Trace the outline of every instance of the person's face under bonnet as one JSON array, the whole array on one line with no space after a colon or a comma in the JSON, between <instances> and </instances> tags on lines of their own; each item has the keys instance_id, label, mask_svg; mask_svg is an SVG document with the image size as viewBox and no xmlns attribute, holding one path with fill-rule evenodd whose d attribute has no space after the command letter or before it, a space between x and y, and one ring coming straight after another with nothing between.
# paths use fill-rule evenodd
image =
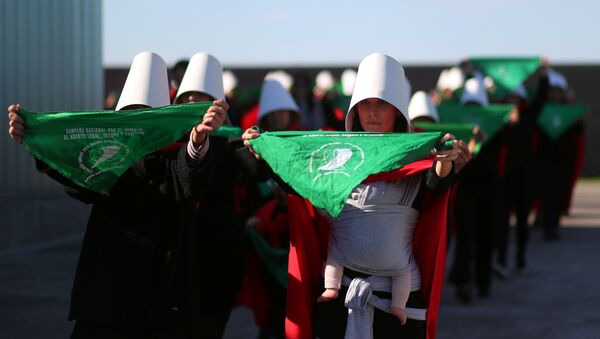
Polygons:
<instances>
[{"instance_id":1,"label":"person's face under bonnet","mask_svg":"<svg viewBox=\"0 0 600 339\"><path fill-rule=\"evenodd\" d=\"M284 131L288 129L291 123L293 113L289 110L277 110L267 114L267 115L262 118L263 127L269 131Z\"/></svg>"},{"instance_id":2,"label":"person's face under bonnet","mask_svg":"<svg viewBox=\"0 0 600 339\"><path fill-rule=\"evenodd\" d=\"M137 109L149 108L151 107L146 105L140 104L130 104L132 105L128 105L120 109L120 111L136 110Z\"/></svg>"},{"instance_id":3,"label":"person's face under bonnet","mask_svg":"<svg viewBox=\"0 0 600 339\"><path fill-rule=\"evenodd\" d=\"M444 99L452 99L454 96L454 92L452 90L448 89L444 89L442 92Z\"/></svg>"},{"instance_id":4,"label":"person's face under bonnet","mask_svg":"<svg viewBox=\"0 0 600 339\"><path fill-rule=\"evenodd\" d=\"M204 93L193 91L189 92L186 92L181 95L177 98L177 103L194 103L209 102L213 101L212 97L209 95Z\"/></svg>"},{"instance_id":5,"label":"person's face under bonnet","mask_svg":"<svg viewBox=\"0 0 600 339\"><path fill-rule=\"evenodd\" d=\"M374 98L369 98L361 101L356 104L356 108L360 123L364 131L369 132L394 132L397 113L397 109L392 105L382 99Z\"/></svg>"}]
</instances>

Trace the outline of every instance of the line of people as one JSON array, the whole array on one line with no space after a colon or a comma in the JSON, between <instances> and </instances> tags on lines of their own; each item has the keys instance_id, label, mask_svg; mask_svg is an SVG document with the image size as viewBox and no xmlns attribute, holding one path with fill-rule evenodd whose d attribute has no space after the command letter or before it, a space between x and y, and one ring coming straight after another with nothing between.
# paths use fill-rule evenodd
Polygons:
<instances>
[{"instance_id":1,"label":"line of people","mask_svg":"<svg viewBox=\"0 0 600 339\"><path fill-rule=\"evenodd\" d=\"M261 338L285 338L286 291L287 253L290 237L286 194L294 193L247 145L263 131L313 130L394 132L413 132L418 122L443 123L435 106L453 102L466 107L487 107L495 84L467 63L443 72L434 91L412 93L402 66L395 59L377 53L364 59L358 71L346 70L338 83L328 70L318 73L314 88L306 74L293 77L282 71L267 73L260 90L239 87L232 71L224 72L217 58L202 52L175 66L169 83L165 62L155 53L145 52L134 57L123 91L106 102L115 107L115 114L123 110L200 102L213 102L206 115L180 141L140 159L119 180L107 197L81 188L37 159L38 170L64 185L68 195L93 206L81 250L72 293L69 319L76 321L71 338L221 338L234 305L245 304L253 309ZM415 225L410 216L422 200L422 191L451 190L447 224L453 232L454 261L449 264L451 280L461 301L470 304L473 285L482 297L490 296L493 271L506 278L508 270L509 215L512 208L516 212L517 248L514 267L522 273L527 267L528 217L537 197L537 215L547 240L557 239L560 214L568 212L570 192L577 169L573 151L580 143L583 127L580 120L558 139L550 139L536 127L537 118L547 102L568 103L567 84L565 78L545 63L536 76L538 82L533 96L522 88L491 101L514 104L517 108L499 132L489 136L478 125L465 143L448 134L445 138L453 141L450 150L438 153L430 170L421 179L359 185L346 204L360 211L375 203L402 215L401 231L410 233ZM425 338L427 329L424 320L407 319L405 307L423 307L418 266L414 262L409 240L402 258L404 266L392 270L403 278L383 297L392 299L391 315L376 311L373 328L376 338L403 333L410 338ZM325 269L324 292L317 308L322 320L314 328L320 338L338 337L347 331L342 293L347 293L339 274L358 276L377 274L378 270L363 270L347 257L354 249L338 248ZM332 222L333 236L341 247L350 228L376 220L384 224L391 221L371 215L363 221L360 213L343 223ZM28 129L19 114L19 103L8 107L10 137L21 143ZM209 134L225 124L239 126L246 130L242 139L229 139ZM379 252L374 259L386 256Z\"/></svg>"}]
</instances>

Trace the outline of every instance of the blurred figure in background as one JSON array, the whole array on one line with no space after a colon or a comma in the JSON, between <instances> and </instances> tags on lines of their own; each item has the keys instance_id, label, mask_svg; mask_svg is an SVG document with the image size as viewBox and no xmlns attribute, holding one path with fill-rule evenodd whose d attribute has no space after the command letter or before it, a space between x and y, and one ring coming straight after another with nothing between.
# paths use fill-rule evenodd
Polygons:
<instances>
[{"instance_id":1,"label":"blurred figure in background","mask_svg":"<svg viewBox=\"0 0 600 339\"><path fill-rule=\"evenodd\" d=\"M456 223L456 237L454 261L450 273L450 282L456 286L456 295L463 303L467 304L471 303L473 281L477 287L479 296L486 297L490 296L493 235L494 192L497 188L497 151L500 141L495 138L484 146L476 157L467 164L459 175L454 205L454 212ZM465 106L489 106L489 100L482 79L473 78L466 80L460 103Z\"/></svg>"},{"instance_id":2,"label":"blurred figure in background","mask_svg":"<svg viewBox=\"0 0 600 339\"><path fill-rule=\"evenodd\" d=\"M108 94L104 100L104 110L115 110L116 107L121 93L117 90L111 90Z\"/></svg>"},{"instance_id":3,"label":"blurred figure in background","mask_svg":"<svg viewBox=\"0 0 600 339\"><path fill-rule=\"evenodd\" d=\"M169 72L170 79L169 84L169 91L171 102L174 102L178 89L183 78L189 62L186 58L177 62Z\"/></svg>"},{"instance_id":4,"label":"blurred figure in background","mask_svg":"<svg viewBox=\"0 0 600 339\"><path fill-rule=\"evenodd\" d=\"M559 238L560 216L567 213L575 181L579 173L583 159L583 120L579 119L560 136L556 139L552 139L542 131L540 134L539 157L540 168L544 169L543 177L540 182L539 189L539 195L541 199L541 207L538 213L536 223L540 223L543 227L544 236L545 240L554 240ZM548 72L548 80L549 86L547 103L567 105L573 102L568 96L568 84L564 75L551 68ZM549 182L556 183L551 185L547 184Z\"/></svg>"},{"instance_id":5,"label":"blurred figure in background","mask_svg":"<svg viewBox=\"0 0 600 339\"><path fill-rule=\"evenodd\" d=\"M255 321L260 329L259 338L284 338L284 332L287 288L287 256L289 244L289 223L286 193L271 179L268 183L246 187L249 197L245 200L254 203L261 202L254 218L248 219L247 224L251 242L254 246L254 250L247 254L248 266L246 270L242 302L253 310ZM280 81L267 77L263 83L259 104L258 123L261 128L267 131L278 131L295 130L299 120L299 108L292 96L284 87ZM245 135L256 135L260 132L251 128L246 130Z\"/></svg>"},{"instance_id":6,"label":"blurred figure in background","mask_svg":"<svg viewBox=\"0 0 600 339\"><path fill-rule=\"evenodd\" d=\"M335 80L331 72L327 70L323 70L317 74L315 81L315 85L313 89L314 101L314 108L315 116L318 116L322 120L320 129L330 129L327 123L327 115L332 114L327 111L331 110L329 101L332 99L332 93L334 89L335 84Z\"/></svg>"},{"instance_id":7,"label":"blurred figure in background","mask_svg":"<svg viewBox=\"0 0 600 339\"><path fill-rule=\"evenodd\" d=\"M237 89L238 85L238 80L233 71L228 70L223 72L223 85L225 94L225 98L230 107L228 111L228 115L232 125L235 126L239 126L241 117L240 114L238 98L237 98L235 90Z\"/></svg>"},{"instance_id":8,"label":"blurred figure in background","mask_svg":"<svg viewBox=\"0 0 600 339\"><path fill-rule=\"evenodd\" d=\"M321 104L325 121L325 130L336 131L343 131L345 127L344 125L345 113L348 109L354 84L356 77L356 71L352 69L344 70L338 83L334 83L334 87L324 93L326 94L321 101Z\"/></svg>"},{"instance_id":9,"label":"blurred figure in background","mask_svg":"<svg viewBox=\"0 0 600 339\"><path fill-rule=\"evenodd\" d=\"M232 308L237 300L243 281L244 243L242 221L236 200L236 188L242 178L252 182L268 179L268 173L266 167L248 152L239 152L243 145L240 138L229 138L211 135L208 141L214 153L210 164L216 168L215 175L205 188L205 196L196 202L196 228L190 230L182 241L189 241L200 242L200 246L190 249L192 258L182 269L187 279L204 291L211 291L200 295L188 296L188 299L198 298L197 304L204 306L196 310L200 315L195 323L210 337L221 337L227 323ZM222 67L219 61L212 55L205 53L197 53L191 58L175 99L175 104L181 104L225 100L225 96ZM226 116L225 124L231 124Z\"/></svg>"},{"instance_id":10,"label":"blurred figure in background","mask_svg":"<svg viewBox=\"0 0 600 339\"><path fill-rule=\"evenodd\" d=\"M325 125L325 120L318 101L313 92L313 87L307 73L305 72L297 72L294 77L294 81L291 88L291 92L299 108L300 117L299 128L303 130L317 130L323 128Z\"/></svg>"},{"instance_id":11,"label":"blurred figure in background","mask_svg":"<svg viewBox=\"0 0 600 339\"><path fill-rule=\"evenodd\" d=\"M510 274L507 264L507 253L510 225L510 211L514 210L516 218L516 246L515 267L518 272L523 272L526 267L526 249L529 237L528 218L532 208L536 185L534 148L533 141L538 118L546 101L548 90L548 80L546 72L547 62L545 62L538 75L539 79L534 100L528 100L528 95L523 85L519 86L513 93L509 93L501 102L515 105L517 116L510 116L510 122L507 128L507 142L508 152L504 184L500 193L506 199L504 203L500 204L501 208L497 233L495 239L498 252L494 270L500 277L505 278Z\"/></svg>"},{"instance_id":12,"label":"blurred figure in background","mask_svg":"<svg viewBox=\"0 0 600 339\"><path fill-rule=\"evenodd\" d=\"M447 101L458 101L459 97L456 96L456 91L463 87L465 80L463 72L459 67L454 67L442 71L439 77L436 87L436 94L433 98L434 103L437 105Z\"/></svg>"}]
</instances>

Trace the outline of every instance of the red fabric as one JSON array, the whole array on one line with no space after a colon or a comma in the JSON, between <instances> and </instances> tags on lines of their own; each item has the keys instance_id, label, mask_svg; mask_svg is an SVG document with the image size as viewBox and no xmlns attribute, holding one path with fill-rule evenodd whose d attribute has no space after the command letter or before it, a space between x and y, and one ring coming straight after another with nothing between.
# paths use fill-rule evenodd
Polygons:
<instances>
[{"instance_id":1,"label":"red fabric","mask_svg":"<svg viewBox=\"0 0 600 339\"><path fill-rule=\"evenodd\" d=\"M314 304L320 292L319 285L323 264L326 258L329 227L328 221L319 215L308 201L294 195L288 195L288 201L290 217L290 250L288 266L288 284L286 326L286 338L297 339L313 338L312 323ZM437 195L425 194L421 207L421 216L415 231L413 243L413 251L421 272L423 293L428 310L427 315L427 339L434 339L435 337L445 266L446 244L446 217L448 197L448 192ZM396 170L369 176L364 183L385 180L396 180L416 174L431 168L433 160L429 159L415 162Z\"/></svg>"},{"instance_id":2,"label":"red fabric","mask_svg":"<svg viewBox=\"0 0 600 339\"><path fill-rule=\"evenodd\" d=\"M169 95L171 104L172 103L174 103L176 95L178 91L179 90L171 87L169 90Z\"/></svg>"},{"instance_id":3,"label":"red fabric","mask_svg":"<svg viewBox=\"0 0 600 339\"><path fill-rule=\"evenodd\" d=\"M505 177L507 166L508 150L508 146L506 145L502 145L499 150L498 155L497 161L498 167L498 173L501 178Z\"/></svg>"},{"instance_id":4,"label":"red fabric","mask_svg":"<svg viewBox=\"0 0 600 339\"><path fill-rule=\"evenodd\" d=\"M259 125L258 124L258 115L259 109L258 105L255 105L248 111L243 114L240 119L240 125L241 129L245 130L253 126Z\"/></svg>"},{"instance_id":5,"label":"red fabric","mask_svg":"<svg viewBox=\"0 0 600 339\"><path fill-rule=\"evenodd\" d=\"M322 265L326 257L329 226L326 220L318 215L310 203L299 196L293 195L288 195L288 205L290 217L290 247L288 263L288 286L285 325L285 338L313 338L312 323L314 305L319 293L318 288L321 277Z\"/></svg>"},{"instance_id":6,"label":"red fabric","mask_svg":"<svg viewBox=\"0 0 600 339\"><path fill-rule=\"evenodd\" d=\"M420 173L421 172L427 170L432 167L433 163L432 157L428 158L430 159L425 159L417 161L405 166L395 170L380 173L371 175L362 182L367 183L382 181L389 181L396 180Z\"/></svg>"},{"instance_id":7,"label":"red fabric","mask_svg":"<svg viewBox=\"0 0 600 339\"><path fill-rule=\"evenodd\" d=\"M413 250L415 259L419 266L422 282L422 289L427 307L427 328L426 339L435 339L445 271L446 243L447 245L446 226L447 204L450 191L446 191L443 195L425 194L421 207L422 213L413 238Z\"/></svg>"},{"instance_id":8,"label":"red fabric","mask_svg":"<svg viewBox=\"0 0 600 339\"><path fill-rule=\"evenodd\" d=\"M344 121L345 119L345 115L344 111L343 111L339 108L334 108L333 111L334 118L339 121Z\"/></svg>"},{"instance_id":9,"label":"red fabric","mask_svg":"<svg viewBox=\"0 0 600 339\"><path fill-rule=\"evenodd\" d=\"M585 157L585 136L583 132L581 132L573 136L575 143L575 147L574 151L576 155L574 167L573 175L571 179L569 188L568 193L568 197L566 201L566 204L563 208L563 213L568 216L572 203L572 199L575 185L582 171Z\"/></svg>"},{"instance_id":10,"label":"red fabric","mask_svg":"<svg viewBox=\"0 0 600 339\"><path fill-rule=\"evenodd\" d=\"M260 272L262 272L263 267L260 259L255 252L248 250L246 253L243 282L242 288L238 299L238 303L247 306L252 310L256 324L259 328L268 329L270 325L269 316L269 307L270 307L262 279Z\"/></svg>"},{"instance_id":11,"label":"red fabric","mask_svg":"<svg viewBox=\"0 0 600 339\"><path fill-rule=\"evenodd\" d=\"M185 142L176 142L174 143L164 147L159 150L160 153L169 153L178 149L186 144Z\"/></svg>"},{"instance_id":12,"label":"red fabric","mask_svg":"<svg viewBox=\"0 0 600 339\"><path fill-rule=\"evenodd\" d=\"M275 213L279 203L278 199L272 199L266 203L257 211L256 216L260 221L260 223L257 228L258 233L265 239L270 246L277 248L284 248L288 246L287 242L289 226L289 220L288 213L280 210L279 212Z\"/></svg>"},{"instance_id":13,"label":"red fabric","mask_svg":"<svg viewBox=\"0 0 600 339\"><path fill-rule=\"evenodd\" d=\"M267 297L268 291L264 290L265 285L262 279L262 274L266 270L259 257L254 250L248 250L246 254L246 259L245 270L242 288L238 302L252 309L256 325L263 329L269 329L271 326L269 317L269 313L271 308ZM278 204L278 200L274 199L264 204L256 213L256 217L261 221L257 228L257 232L273 247L282 248L285 246L280 239L287 237L289 222L287 213L274 213Z\"/></svg>"}]
</instances>

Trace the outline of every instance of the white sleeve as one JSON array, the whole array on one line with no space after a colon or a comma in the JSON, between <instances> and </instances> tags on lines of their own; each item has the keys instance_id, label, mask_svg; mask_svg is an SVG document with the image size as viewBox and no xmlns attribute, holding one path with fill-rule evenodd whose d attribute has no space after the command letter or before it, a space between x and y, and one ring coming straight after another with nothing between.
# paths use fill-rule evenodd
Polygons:
<instances>
[{"instance_id":1,"label":"white sleeve","mask_svg":"<svg viewBox=\"0 0 600 339\"><path fill-rule=\"evenodd\" d=\"M192 140L191 134L190 133L190 138L187 145L187 152L191 159L198 161L203 159L207 153L208 152L209 144L209 137L207 136L203 144L197 147L194 144Z\"/></svg>"}]
</instances>

